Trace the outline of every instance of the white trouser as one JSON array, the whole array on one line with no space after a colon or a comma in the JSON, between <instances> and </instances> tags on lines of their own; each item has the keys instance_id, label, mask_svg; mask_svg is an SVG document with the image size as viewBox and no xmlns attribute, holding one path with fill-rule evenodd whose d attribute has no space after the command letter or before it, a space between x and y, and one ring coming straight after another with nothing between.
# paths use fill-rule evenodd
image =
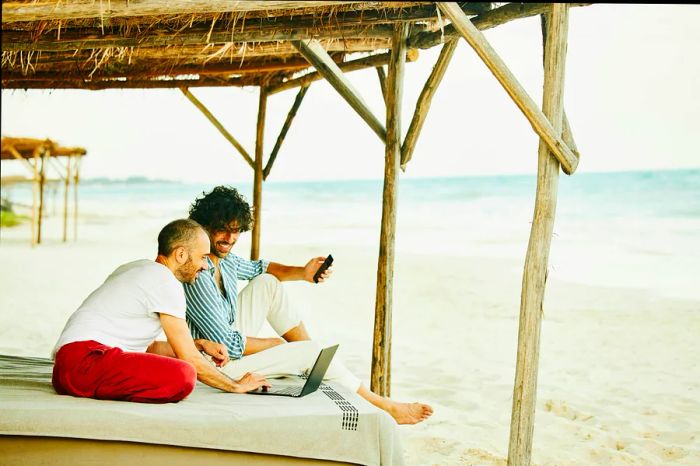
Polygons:
<instances>
[{"instance_id":1,"label":"white trouser","mask_svg":"<svg viewBox=\"0 0 700 466\"><path fill-rule=\"evenodd\" d=\"M301 319L297 312L290 306L288 298L280 281L271 274L262 274L254 279L239 293L237 313L233 328L245 336L258 336L266 320L279 335L283 335L301 323ZM322 349L317 342L309 340L282 344L251 355L247 355L239 359L231 361L221 370L233 379L238 379L248 372L254 372L269 378L297 375L308 375ZM355 376L341 363L334 358L323 380L335 382L354 392L359 389L361 381Z\"/></svg>"}]
</instances>

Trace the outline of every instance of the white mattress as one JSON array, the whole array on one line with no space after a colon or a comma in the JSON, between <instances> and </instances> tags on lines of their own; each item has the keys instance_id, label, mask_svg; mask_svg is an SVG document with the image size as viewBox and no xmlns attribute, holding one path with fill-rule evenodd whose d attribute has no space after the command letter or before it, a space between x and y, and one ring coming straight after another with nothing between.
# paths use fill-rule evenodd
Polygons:
<instances>
[{"instance_id":1,"label":"white mattress","mask_svg":"<svg viewBox=\"0 0 700 466\"><path fill-rule=\"evenodd\" d=\"M301 398L229 394L198 383L194 392L182 402L161 405L87 399L57 395L51 384L52 360L0 355L0 434L128 441L331 460L370 465L402 465L403 458L398 429L392 418L356 395L336 386L324 385L316 392Z\"/></svg>"}]
</instances>

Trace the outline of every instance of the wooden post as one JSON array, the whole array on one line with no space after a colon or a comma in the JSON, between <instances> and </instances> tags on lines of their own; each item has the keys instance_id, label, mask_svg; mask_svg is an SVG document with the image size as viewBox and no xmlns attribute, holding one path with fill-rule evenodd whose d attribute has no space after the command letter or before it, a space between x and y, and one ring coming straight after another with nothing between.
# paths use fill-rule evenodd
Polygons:
<instances>
[{"instance_id":1,"label":"wooden post","mask_svg":"<svg viewBox=\"0 0 700 466\"><path fill-rule=\"evenodd\" d=\"M392 55L388 68L386 108L386 131L385 168L380 243L378 264L371 380L371 390L380 396L390 396L391 359L392 304L394 260L394 251L401 142L401 106L408 25L404 23L396 26L392 39Z\"/></svg>"},{"instance_id":2,"label":"wooden post","mask_svg":"<svg viewBox=\"0 0 700 466\"><path fill-rule=\"evenodd\" d=\"M263 171L263 180L266 180L271 170L278 153L294 118L308 90L309 85L301 87L291 108L279 134L275 145L268 159L268 161Z\"/></svg>"},{"instance_id":3,"label":"wooden post","mask_svg":"<svg viewBox=\"0 0 700 466\"><path fill-rule=\"evenodd\" d=\"M319 41L315 39L298 41L292 42L298 51L314 66L319 73L325 77L328 82L350 105L380 138L384 142L386 139L386 131L384 127L372 112L364 101L359 93L346 78L341 70L328 54Z\"/></svg>"},{"instance_id":4,"label":"wooden post","mask_svg":"<svg viewBox=\"0 0 700 466\"><path fill-rule=\"evenodd\" d=\"M200 101L186 88L182 87L180 90L205 116L219 131L237 150L251 167L251 168L255 169L255 164L250 156L240 143L235 139L204 105L201 101Z\"/></svg>"},{"instance_id":5,"label":"wooden post","mask_svg":"<svg viewBox=\"0 0 700 466\"><path fill-rule=\"evenodd\" d=\"M42 225L44 205L44 191L46 176L46 171L47 159L50 155L48 147L43 152L41 159L41 167L39 175L39 204L37 222L37 244L41 244L42 234Z\"/></svg>"},{"instance_id":6,"label":"wooden post","mask_svg":"<svg viewBox=\"0 0 700 466\"><path fill-rule=\"evenodd\" d=\"M68 230L67 224L68 222L68 195L70 183L71 169L71 161L72 157L68 157L67 159L65 179L64 180L64 205L63 238L63 242L67 242Z\"/></svg>"},{"instance_id":7,"label":"wooden post","mask_svg":"<svg viewBox=\"0 0 700 466\"><path fill-rule=\"evenodd\" d=\"M37 242L37 218L38 214L37 203L38 192L39 174L38 170L39 168L39 153L40 149L38 146L33 152L33 165L32 194L32 208L31 241L31 246L36 246Z\"/></svg>"},{"instance_id":8,"label":"wooden post","mask_svg":"<svg viewBox=\"0 0 700 466\"><path fill-rule=\"evenodd\" d=\"M74 240L77 241L78 237L78 191L79 183L80 179L79 170L81 159L79 156L77 156L74 165L74 171L73 169L74 177Z\"/></svg>"},{"instance_id":9,"label":"wooden post","mask_svg":"<svg viewBox=\"0 0 700 466\"><path fill-rule=\"evenodd\" d=\"M260 86L259 106L256 135L256 140L254 174L254 203L253 208L254 222L252 236L251 255L250 253L251 260L259 260L260 250L261 222L262 200L263 170L263 144L267 97L267 90L264 86Z\"/></svg>"},{"instance_id":10,"label":"wooden post","mask_svg":"<svg viewBox=\"0 0 700 466\"><path fill-rule=\"evenodd\" d=\"M523 274L515 381L514 388L508 462L509 466L530 465L534 426L542 309L547 274L548 260L555 215L560 164L550 151L548 146L541 138L538 153L538 179L534 214ZM543 96L543 112L552 124L557 135L562 133L564 72L567 43L568 21L568 6L554 3L546 22L544 91Z\"/></svg>"},{"instance_id":11,"label":"wooden post","mask_svg":"<svg viewBox=\"0 0 700 466\"><path fill-rule=\"evenodd\" d=\"M458 39L452 39L444 45L430 75L427 80L417 102L415 112L402 146L401 155L401 169L405 171L405 167L411 158L419 135L431 104L434 95L442 79L457 46Z\"/></svg>"},{"instance_id":12,"label":"wooden post","mask_svg":"<svg viewBox=\"0 0 700 466\"><path fill-rule=\"evenodd\" d=\"M380 84L381 94L382 92L382 97L386 105L386 74L383 66L378 66L377 65L376 70Z\"/></svg>"},{"instance_id":13,"label":"wooden post","mask_svg":"<svg viewBox=\"0 0 700 466\"><path fill-rule=\"evenodd\" d=\"M455 27L486 65L529 121L535 131L546 144L562 165L566 174L572 174L576 169L578 162L578 158L563 140L560 132L555 131L551 122L549 121L488 42L483 35L464 14L457 3L451 2L438 2L439 7L450 19Z\"/></svg>"}]
</instances>

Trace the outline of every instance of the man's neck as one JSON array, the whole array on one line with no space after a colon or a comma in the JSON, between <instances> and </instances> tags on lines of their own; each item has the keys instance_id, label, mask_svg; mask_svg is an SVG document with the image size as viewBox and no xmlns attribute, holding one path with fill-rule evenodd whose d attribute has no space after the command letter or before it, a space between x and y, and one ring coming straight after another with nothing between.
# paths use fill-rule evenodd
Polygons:
<instances>
[{"instance_id":1,"label":"man's neck","mask_svg":"<svg viewBox=\"0 0 700 466\"><path fill-rule=\"evenodd\" d=\"M214 254L210 254L212 253L208 254L209 259L211 260L215 267L217 267L219 266L220 258Z\"/></svg>"}]
</instances>

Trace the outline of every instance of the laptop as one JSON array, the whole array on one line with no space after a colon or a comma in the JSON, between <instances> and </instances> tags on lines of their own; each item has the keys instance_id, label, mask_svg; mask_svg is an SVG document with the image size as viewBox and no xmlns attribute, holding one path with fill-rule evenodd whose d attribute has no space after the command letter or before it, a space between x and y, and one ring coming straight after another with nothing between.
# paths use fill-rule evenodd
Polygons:
<instances>
[{"instance_id":1,"label":"laptop","mask_svg":"<svg viewBox=\"0 0 700 466\"><path fill-rule=\"evenodd\" d=\"M288 377L283 379L275 380L273 386L264 391L260 388L246 393L254 394L282 396L302 397L316 391L320 385L326 372L339 345L335 345L321 350L317 359L306 380L301 377Z\"/></svg>"}]
</instances>

